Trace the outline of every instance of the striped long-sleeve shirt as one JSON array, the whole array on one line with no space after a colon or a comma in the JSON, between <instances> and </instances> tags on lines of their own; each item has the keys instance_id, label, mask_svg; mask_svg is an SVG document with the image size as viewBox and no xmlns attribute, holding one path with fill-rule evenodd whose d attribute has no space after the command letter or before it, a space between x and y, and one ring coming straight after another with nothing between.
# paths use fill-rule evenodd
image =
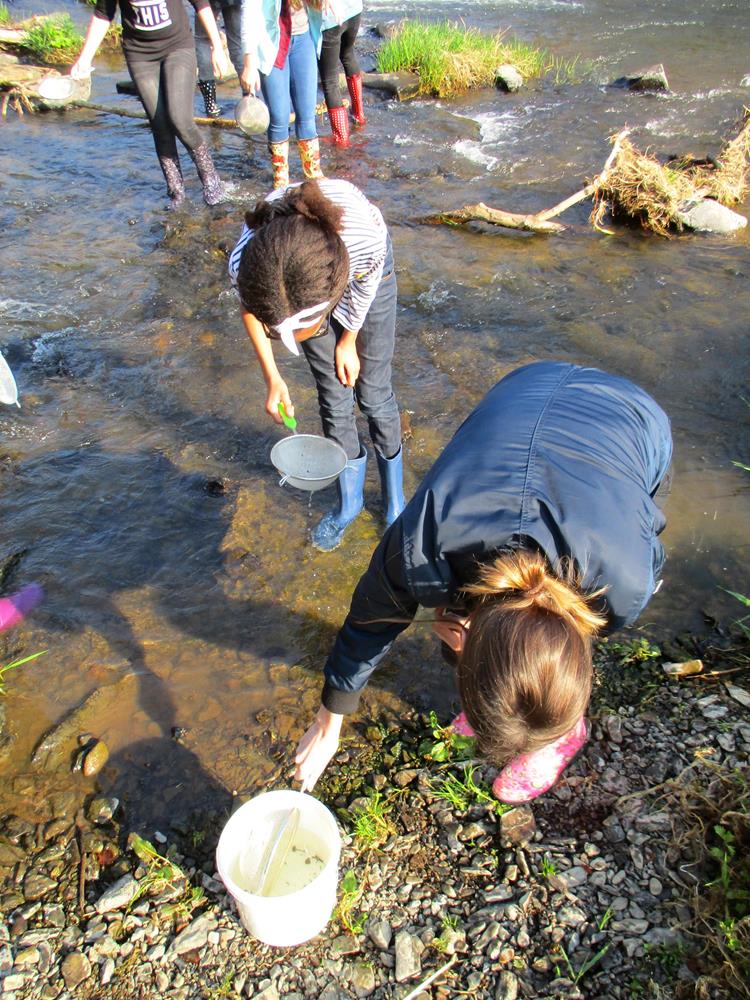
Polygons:
<instances>
[{"instance_id":1,"label":"striped long-sleeve shirt","mask_svg":"<svg viewBox=\"0 0 750 1000\"><path fill-rule=\"evenodd\" d=\"M324 178L318 181L322 191L331 201L345 210L339 234L349 254L349 283L332 313L345 329L359 332L377 291L382 275L387 249L388 231L380 211L352 184L346 180ZM241 255L245 246L253 236L253 231L245 225L239 240L229 258L228 270L232 283L236 288ZM267 200L272 200L283 195L284 190L271 192Z\"/></svg>"}]
</instances>

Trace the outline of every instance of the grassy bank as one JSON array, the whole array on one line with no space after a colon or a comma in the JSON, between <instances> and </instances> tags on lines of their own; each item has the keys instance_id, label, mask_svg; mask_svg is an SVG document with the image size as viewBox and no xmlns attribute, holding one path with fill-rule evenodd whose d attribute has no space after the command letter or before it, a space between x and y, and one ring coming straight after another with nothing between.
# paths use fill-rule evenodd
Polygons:
<instances>
[{"instance_id":1,"label":"grassy bank","mask_svg":"<svg viewBox=\"0 0 750 1000\"><path fill-rule=\"evenodd\" d=\"M579 62L557 59L547 51L508 37L506 32L491 35L451 22L428 23L419 21L406 21L395 36L384 43L377 56L379 72L409 71L419 74L422 93L438 97L447 97L473 89L494 85L497 67L505 63L512 64L525 79L554 75L556 82L562 82L580 75L581 69Z\"/></svg>"}]
</instances>

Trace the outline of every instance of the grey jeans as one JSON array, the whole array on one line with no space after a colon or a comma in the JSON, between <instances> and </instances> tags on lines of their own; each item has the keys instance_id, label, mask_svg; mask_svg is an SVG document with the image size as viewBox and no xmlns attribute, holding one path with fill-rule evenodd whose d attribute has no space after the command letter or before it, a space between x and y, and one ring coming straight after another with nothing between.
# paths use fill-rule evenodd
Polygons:
<instances>
[{"instance_id":1,"label":"grey jeans","mask_svg":"<svg viewBox=\"0 0 750 1000\"><path fill-rule=\"evenodd\" d=\"M219 4L211 5L218 22L220 12L223 20L229 54L233 66L239 77L244 65L241 41L241 4L227 6ZM215 81L211 58L211 46L202 24L196 15L195 20L195 47L198 69L198 76L201 81Z\"/></svg>"},{"instance_id":2,"label":"grey jeans","mask_svg":"<svg viewBox=\"0 0 750 1000\"><path fill-rule=\"evenodd\" d=\"M390 237L382 280L355 343L361 366L359 377L353 390L342 385L336 376L335 361L335 347L344 327L332 316L327 334L305 341L301 345L316 381L320 413L325 436L341 444L350 460L359 457L362 451L357 430L354 411L354 399L367 420L371 439L377 453L386 458L391 458L398 452L401 445L400 417L391 379L395 337L397 287Z\"/></svg>"}]
</instances>

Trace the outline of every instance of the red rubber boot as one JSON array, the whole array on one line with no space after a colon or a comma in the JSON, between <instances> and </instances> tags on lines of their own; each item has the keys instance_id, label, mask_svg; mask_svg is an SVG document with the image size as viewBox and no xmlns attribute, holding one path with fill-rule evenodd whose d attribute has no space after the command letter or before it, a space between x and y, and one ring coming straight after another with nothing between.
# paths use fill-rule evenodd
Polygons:
<instances>
[{"instance_id":1,"label":"red rubber boot","mask_svg":"<svg viewBox=\"0 0 750 1000\"><path fill-rule=\"evenodd\" d=\"M361 127L365 125L366 121L366 117L364 113L364 109L362 83L362 73L347 78L347 85L351 100L351 106L352 116L357 125Z\"/></svg>"},{"instance_id":2,"label":"red rubber boot","mask_svg":"<svg viewBox=\"0 0 750 1000\"><path fill-rule=\"evenodd\" d=\"M348 115L346 108L343 107L329 108L328 113L334 143L338 146L345 148L350 145L349 136L350 136Z\"/></svg>"}]
</instances>

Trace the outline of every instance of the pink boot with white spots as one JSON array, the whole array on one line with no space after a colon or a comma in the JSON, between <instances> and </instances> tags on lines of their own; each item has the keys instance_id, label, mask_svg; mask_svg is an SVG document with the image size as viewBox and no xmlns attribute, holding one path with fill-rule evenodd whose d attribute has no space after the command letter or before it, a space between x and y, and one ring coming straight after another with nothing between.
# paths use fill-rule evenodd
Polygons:
<instances>
[{"instance_id":1,"label":"pink boot with white spots","mask_svg":"<svg viewBox=\"0 0 750 1000\"><path fill-rule=\"evenodd\" d=\"M546 792L556 783L563 771L585 744L589 734L589 726L582 716L572 729L557 740L539 750L519 756L510 761L493 782L493 792L496 798L505 803L514 805L526 802Z\"/></svg>"}]
</instances>

